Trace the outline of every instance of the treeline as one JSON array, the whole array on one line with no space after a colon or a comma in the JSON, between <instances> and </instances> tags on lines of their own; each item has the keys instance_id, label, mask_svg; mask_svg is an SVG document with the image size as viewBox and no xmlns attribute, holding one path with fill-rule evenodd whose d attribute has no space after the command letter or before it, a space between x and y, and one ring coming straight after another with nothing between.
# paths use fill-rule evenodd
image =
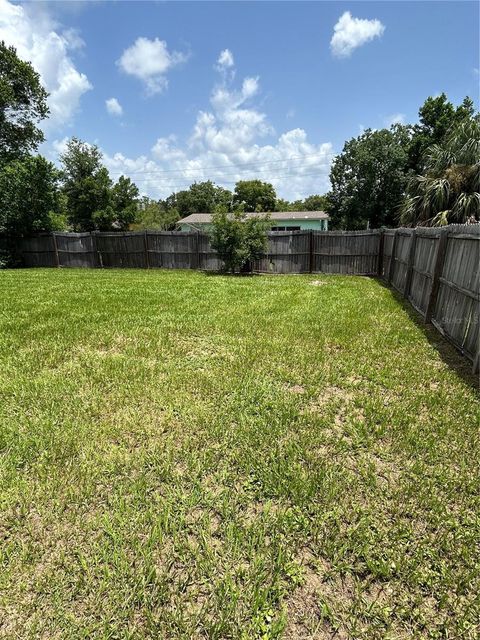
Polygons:
<instances>
[{"instance_id":1,"label":"treeline","mask_svg":"<svg viewBox=\"0 0 480 640\"><path fill-rule=\"evenodd\" d=\"M454 106L444 94L426 100L419 111L419 121L415 124L394 124L389 129L369 130L345 143L343 150L333 161L330 174L331 190L325 195L315 195L293 202L278 198L273 185L259 180L242 180L230 191L209 181L199 182L162 200L140 197L138 188L130 178L121 176L115 183L104 165L99 148L72 137L61 156L59 168L36 152L44 137L39 124L48 114L47 95L33 66L19 59L14 48L0 42L0 234L14 236L52 230L90 231L94 230L173 229L177 220L195 212L227 213L232 212L326 210L331 216L330 228L357 229L371 227L475 221L480 218L480 122L471 99L467 98L458 106Z\"/></svg>"},{"instance_id":2,"label":"treeline","mask_svg":"<svg viewBox=\"0 0 480 640\"><path fill-rule=\"evenodd\" d=\"M418 124L396 124L381 130L368 129L361 135L346 142L342 152L333 161L330 175L331 189L327 197L332 227L350 229L424 225L440 225L478 221L480 216L480 121L471 99L467 97L456 108L443 93L439 96L428 98L419 110Z\"/></svg>"}]
</instances>

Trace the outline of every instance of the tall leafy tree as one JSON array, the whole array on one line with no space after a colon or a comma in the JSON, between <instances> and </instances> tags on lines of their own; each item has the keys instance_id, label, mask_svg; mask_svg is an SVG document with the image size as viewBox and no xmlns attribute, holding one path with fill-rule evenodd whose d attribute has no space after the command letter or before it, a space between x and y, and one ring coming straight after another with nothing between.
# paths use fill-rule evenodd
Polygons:
<instances>
[{"instance_id":1,"label":"tall leafy tree","mask_svg":"<svg viewBox=\"0 0 480 640\"><path fill-rule=\"evenodd\" d=\"M152 200L147 197L145 197L140 200L135 220L131 226L132 230L173 230L177 221L180 217L176 208L166 206L165 201L158 201Z\"/></svg>"},{"instance_id":2,"label":"tall leafy tree","mask_svg":"<svg viewBox=\"0 0 480 640\"><path fill-rule=\"evenodd\" d=\"M54 165L41 156L28 156L11 161L0 169L0 233L17 236L28 235L41 231L46 231L65 228L66 222L61 194L59 188L59 172Z\"/></svg>"},{"instance_id":3,"label":"tall leafy tree","mask_svg":"<svg viewBox=\"0 0 480 640\"><path fill-rule=\"evenodd\" d=\"M457 108L449 100L444 92L438 96L428 97L420 108L418 114L419 122L411 127L411 138L408 155L408 169L421 174L425 166L424 162L427 151L431 146L441 144L451 127L458 123L473 117L474 113L473 101L467 96Z\"/></svg>"},{"instance_id":4,"label":"tall leafy tree","mask_svg":"<svg viewBox=\"0 0 480 640\"><path fill-rule=\"evenodd\" d=\"M112 189L112 205L114 212L116 225L119 229L124 230L128 229L131 224L135 221L137 213L139 191L137 186L132 182L130 178L121 175L119 179Z\"/></svg>"},{"instance_id":5,"label":"tall leafy tree","mask_svg":"<svg viewBox=\"0 0 480 640\"><path fill-rule=\"evenodd\" d=\"M186 190L179 191L165 200L167 208L176 209L181 217L185 217L193 213L212 213L219 207L225 207L230 210L232 199L232 193L228 190L222 187L216 185L211 181L194 183Z\"/></svg>"},{"instance_id":6,"label":"tall leafy tree","mask_svg":"<svg viewBox=\"0 0 480 640\"><path fill-rule=\"evenodd\" d=\"M263 182L259 180L243 180L237 182L235 186L233 201L235 205L241 206L247 212L270 212L275 210L276 202L276 193L272 184Z\"/></svg>"},{"instance_id":7,"label":"tall leafy tree","mask_svg":"<svg viewBox=\"0 0 480 640\"><path fill-rule=\"evenodd\" d=\"M102 164L102 155L97 146L87 144L74 137L67 144L67 149L60 157L63 168L63 188L67 201L68 219L75 231L91 231L97 229L106 229L110 228L115 218L115 212L112 206L111 181L107 170Z\"/></svg>"},{"instance_id":8,"label":"tall leafy tree","mask_svg":"<svg viewBox=\"0 0 480 640\"><path fill-rule=\"evenodd\" d=\"M18 58L15 48L6 46L4 42L0 40L0 164L35 151L40 143L44 140L44 135L38 125L41 120L47 117L49 111L47 103L48 94L41 84L39 75L29 62L22 61Z\"/></svg>"},{"instance_id":9,"label":"tall leafy tree","mask_svg":"<svg viewBox=\"0 0 480 640\"><path fill-rule=\"evenodd\" d=\"M398 207L404 193L406 182L406 170L410 137L408 129L400 125L394 125L390 130L384 129L376 131L367 129L362 135L346 142L342 152L335 159L332 165L330 176L332 188L328 196L330 213L333 227L347 229L375 228L382 226L396 226L398 215Z\"/></svg>"},{"instance_id":10,"label":"tall leafy tree","mask_svg":"<svg viewBox=\"0 0 480 640\"><path fill-rule=\"evenodd\" d=\"M305 198L303 202L303 209L301 210L308 211L325 211L328 207L328 199L326 195L312 195Z\"/></svg>"}]
</instances>

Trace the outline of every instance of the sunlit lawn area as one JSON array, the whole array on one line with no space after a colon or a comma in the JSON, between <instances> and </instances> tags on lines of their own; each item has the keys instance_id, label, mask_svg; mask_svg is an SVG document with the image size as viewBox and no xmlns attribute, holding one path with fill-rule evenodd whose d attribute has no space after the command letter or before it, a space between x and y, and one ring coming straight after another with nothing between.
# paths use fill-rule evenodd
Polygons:
<instances>
[{"instance_id":1,"label":"sunlit lawn area","mask_svg":"<svg viewBox=\"0 0 480 640\"><path fill-rule=\"evenodd\" d=\"M468 375L460 375L460 358L432 331L429 339L391 291L376 280L358 277L318 276L222 277L193 272L37 269L0 272L0 545L0 637L30 639L334 638L339 639L478 638L480 576L479 399Z\"/></svg>"}]
</instances>

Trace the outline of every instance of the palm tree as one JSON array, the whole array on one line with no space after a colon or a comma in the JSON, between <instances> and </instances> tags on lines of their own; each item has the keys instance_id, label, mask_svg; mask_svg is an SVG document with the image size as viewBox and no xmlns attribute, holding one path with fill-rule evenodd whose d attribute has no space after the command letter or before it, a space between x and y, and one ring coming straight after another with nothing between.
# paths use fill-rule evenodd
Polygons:
<instances>
[{"instance_id":1,"label":"palm tree","mask_svg":"<svg viewBox=\"0 0 480 640\"><path fill-rule=\"evenodd\" d=\"M418 224L436 226L455 223L477 222L480 218L480 122L478 116L461 122L451 129L443 143L431 146L426 154L424 175L418 175L411 178L407 186L407 194L401 208L400 221L402 225L410 226Z\"/></svg>"}]
</instances>

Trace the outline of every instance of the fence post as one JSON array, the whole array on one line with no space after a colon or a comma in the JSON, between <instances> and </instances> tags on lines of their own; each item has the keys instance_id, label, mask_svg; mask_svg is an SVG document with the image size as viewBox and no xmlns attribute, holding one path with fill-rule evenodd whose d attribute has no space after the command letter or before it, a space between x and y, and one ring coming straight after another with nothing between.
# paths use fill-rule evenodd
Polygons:
<instances>
[{"instance_id":1,"label":"fence post","mask_svg":"<svg viewBox=\"0 0 480 640\"><path fill-rule=\"evenodd\" d=\"M472 366L472 373L475 374L479 372L480 368L480 351L477 351L477 352L474 358Z\"/></svg>"},{"instance_id":2,"label":"fence post","mask_svg":"<svg viewBox=\"0 0 480 640\"><path fill-rule=\"evenodd\" d=\"M309 272L312 273L314 264L313 265L314 257L314 231L311 229L309 233Z\"/></svg>"},{"instance_id":3,"label":"fence post","mask_svg":"<svg viewBox=\"0 0 480 640\"><path fill-rule=\"evenodd\" d=\"M103 262L102 258L101 253L98 249L97 240L97 233L98 232L94 231L89 233L92 239L92 242L93 250L97 257L97 260L99 268L103 268Z\"/></svg>"},{"instance_id":4,"label":"fence post","mask_svg":"<svg viewBox=\"0 0 480 640\"><path fill-rule=\"evenodd\" d=\"M416 229L413 229L411 236L410 246L407 267L403 296L405 298L407 298L410 290L411 283L413 272L413 268L415 256L416 236Z\"/></svg>"},{"instance_id":5,"label":"fence post","mask_svg":"<svg viewBox=\"0 0 480 640\"><path fill-rule=\"evenodd\" d=\"M196 259L196 269L200 270L200 259L199 240L199 232L197 231L195 235Z\"/></svg>"},{"instance_id":6,"label":"fence post","mask_svg":"<svg viewBox=\"0 0 480 640\"><path fill-rule=\"evenodd\" d=\"M56 267L58 267L60 266L58 250L56 235L56 233L52 231L52 235L54 247Z\"/></svg>"},{"instance_id":7,"label":"fence post","mask_svg":"<svg viewBox=\"0 0 480 640\"><path fill-rule=\"evenodd\" d=\"M391 254L390 259L389 271L388 276L388 283L391 284L392 282L394 270L395 263L395 259L397 240L397 229L395 229L393 238Z\"/></svg>"},{"instance_id":8,"label":"fence post","mask_svg":"<svg viewBox=\"0 0 480 640\"><path fill-rule=\"evenodd\" d=\"M147 269L150 268L149 254L148 251L148 245L147 230L145 230L143 235L144 243L145 260L145 264Z\"/></svg>"},{"instance_id":9,"label":"fence post","mask_svg":"<svg viewBox=\"0 0 480 640\"><path fill-rule=\"evenodd\" d=\"M435 263L433 271L431 292L429 298L425 315L425 323L430 323L434 312L439 288L440 282L440 278L442 273L446 251L448 235L448 229L440 230L439 241Z\"/></svg>"},{"instance_id":10,"label":"fence post","mask_svg":"<svg viewBox=\"0 0 480 640\"><path fill-rule=\"evenodd\" d=\"M380 230L379 241L377 271L378 277L382 277L383 268L384 248L384 230L382 229Z\"/></svg>"}]
</instances>

